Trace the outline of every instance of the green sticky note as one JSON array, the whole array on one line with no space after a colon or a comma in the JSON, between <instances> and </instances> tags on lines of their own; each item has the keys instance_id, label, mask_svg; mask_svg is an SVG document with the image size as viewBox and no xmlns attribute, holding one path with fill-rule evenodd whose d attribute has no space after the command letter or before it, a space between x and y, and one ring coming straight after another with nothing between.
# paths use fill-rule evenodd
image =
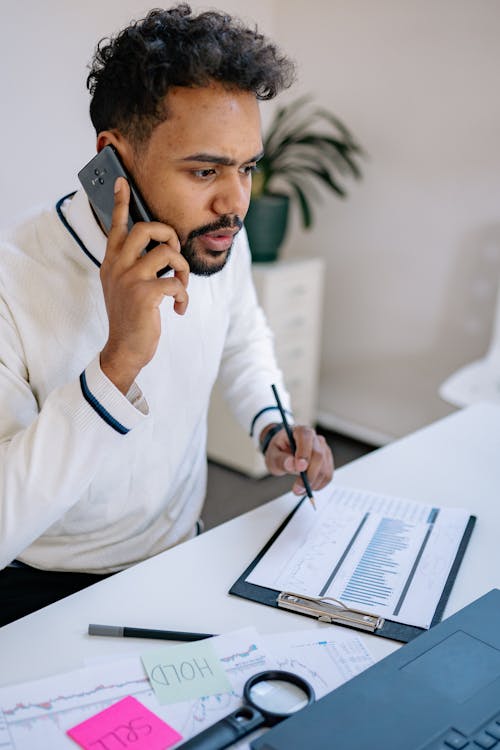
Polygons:
<instances>
[{"instance_id":1,"label":"green sticky note","mask_svg":"<svg viewBox=\"0 0 500 750\"><path fill-rule=\"evenodd\" d=\"M206 640L202 640L163 648L148 652L141 657L146 672L160 704L168 704L231 691L231 686L216 654L210 643Z\"/></svg>"}]
</instances>

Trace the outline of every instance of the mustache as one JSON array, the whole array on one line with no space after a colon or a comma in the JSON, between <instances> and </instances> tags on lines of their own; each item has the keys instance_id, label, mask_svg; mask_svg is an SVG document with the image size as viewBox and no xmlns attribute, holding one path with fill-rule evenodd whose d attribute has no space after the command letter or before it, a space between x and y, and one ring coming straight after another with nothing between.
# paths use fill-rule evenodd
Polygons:
<instances>
[{"instance_id":1,"label":"mustache","mask_svg":"<svg viewBox=\"0 0 500 750\"><path fill-rule=\"evenodd\" d=\"M237 216L225 216L227 215L221 217L216 221L191 231L188 236L188 241L204 234L222 229L232 229L237 228L239 232L243 226L243 221Z\"/></svg>"}]
</instances>

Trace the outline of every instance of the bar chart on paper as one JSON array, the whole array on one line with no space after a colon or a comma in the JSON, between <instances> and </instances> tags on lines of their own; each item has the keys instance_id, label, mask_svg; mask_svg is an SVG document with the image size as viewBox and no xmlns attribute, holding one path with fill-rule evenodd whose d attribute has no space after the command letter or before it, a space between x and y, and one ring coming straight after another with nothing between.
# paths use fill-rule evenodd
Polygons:
<instances>
[{"instance_id":1,"label":"bar chart on paper","mask_svg":"<svg viewBox=\"0 0 500 750\"><path fill-rule=\"evenodd\" d=\"M358 561L354 563L355 567L345 570L343 580L348 576L346 584L339 578L336 588L339 598L343 601L375 611L383 607L391 607L393 615L398 615L432 530L438 514L437 510L433 508L427 521L418 525L409 524L403 520L383 517L379 519L375 519L367 514L363 520L375 527L368 530L369 536L368 542Z\"/></svg>"},{"instance_id":2,"label":"bar chart on paper","mask_svg":"<svg viewBox=\"0 0 500 750\"><path fill-rule=\"evenodd\" d=\"M438 508L428 504L346 488L334 487L316 493L318 512L312 515L305 505L301 506L247 577L246 582L275 590L315 597L330 597L342 601L347 607L375 613L386 619L424 628L429 627L470 517L467 511L460 509Z\"/></svg>"},{"instance_id":3,"label":"bar chart on paper","mask_svg":"<svg viewBox=\"0 0 500 750\"><path fill-rule=\"evenodd\" d=\"M402 552L408 548L407 540L405 536L406 524L402 521L384 518L379 523L375 532L360 560L343 590L340 598L348 600L370 608L375 608L381 604L385 604L394 592L391 579L397 574L398 563L395 559L398 552Z\"/></svg>"}]
</instances>

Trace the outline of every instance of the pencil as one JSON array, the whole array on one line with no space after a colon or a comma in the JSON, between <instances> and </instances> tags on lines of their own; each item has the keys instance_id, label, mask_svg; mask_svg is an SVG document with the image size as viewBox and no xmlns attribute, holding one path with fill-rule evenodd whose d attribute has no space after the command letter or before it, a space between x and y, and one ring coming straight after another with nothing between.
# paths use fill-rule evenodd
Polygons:
<instances>
[{"instance_id":1,"label":"pencil","mask_svg":"<svg viewBox=\"0 0 500 750\"><path fill-rule=\"evenodd\" d=\"M296 449L296 444L289 424L276 387L273 383L272 388L276 401L289 442L292 451L295 457ZM313 508L316 510L316 506L313 494L309 482L306 471L301 471L300 475L306 491L306 493Z\"/></svg>"},{"instance_id":2,"label":"pencil","mask_svg":"<svg viewBox=\"0 0 500 750\"><path fill-rule=\"evenodd\" d=\"M141 628L94 624L89 624L88 629L88 634L92 635L122 637L131 637L155 639L190 642L210 638L213 634L179 631L161 630L145 628Z\"/></svg>"}]
</instances>

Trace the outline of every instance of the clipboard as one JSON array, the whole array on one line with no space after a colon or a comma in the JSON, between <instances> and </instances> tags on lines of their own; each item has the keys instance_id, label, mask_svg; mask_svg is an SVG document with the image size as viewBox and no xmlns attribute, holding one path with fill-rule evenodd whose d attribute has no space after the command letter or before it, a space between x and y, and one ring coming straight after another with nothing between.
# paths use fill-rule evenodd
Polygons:
<instances>
[{"instance_id":1,"label":"clipboard","mask_svg":"<svg viewBox=\"0 0 500 750\"><path fill-rule=\"evenodd\" d=\"M249 576L284 530L303 503L307 500L307 496L300 500L246 569L231 587L228 593L237 596L269 606L282 609L314 618L322 622L344 626L403 643L409 642L428 629L387 619L374 612L346 607L341 601L327 597L312 597L300 593L269 588L246 581ZM433 615L430 627L440 622L468 544L476 521L476 516L470 515L456 551L455 556Z\"/></svg>"}]
</instances>

